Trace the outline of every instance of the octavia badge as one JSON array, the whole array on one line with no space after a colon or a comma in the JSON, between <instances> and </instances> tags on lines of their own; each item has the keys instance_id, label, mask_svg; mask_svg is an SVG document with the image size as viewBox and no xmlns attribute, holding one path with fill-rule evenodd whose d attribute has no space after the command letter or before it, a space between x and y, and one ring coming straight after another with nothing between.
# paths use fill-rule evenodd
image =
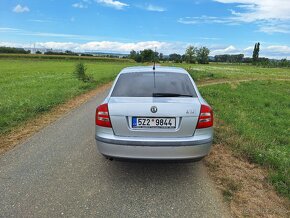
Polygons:
<instances>
[{"instance_id":1,"label":"octavia badge","mask_svg":"<svg viewBox=\"0 0 290 218\"><path fill-rule=\"evenodd\" d=\"M158 112L157 111L157 107L156 106L152 106L151 108L151 112L154 113Z\"/></svg>"}]
</instances>

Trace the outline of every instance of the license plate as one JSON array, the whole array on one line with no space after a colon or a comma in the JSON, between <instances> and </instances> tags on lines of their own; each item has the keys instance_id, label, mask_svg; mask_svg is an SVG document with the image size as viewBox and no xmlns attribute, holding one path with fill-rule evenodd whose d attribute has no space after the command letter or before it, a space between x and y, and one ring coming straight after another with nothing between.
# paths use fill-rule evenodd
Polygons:
<instances>
[{"instance_id":1,"label":"license plate","mask_svg":"<svg viewBox=\"0 0 290 218\"><path fill-rule=\"evenodd\" d=\"M146 117L132 117L132 127L135 128L175 128L176 126L176 118L170 118Z\"/></svg>"}]
</instances>

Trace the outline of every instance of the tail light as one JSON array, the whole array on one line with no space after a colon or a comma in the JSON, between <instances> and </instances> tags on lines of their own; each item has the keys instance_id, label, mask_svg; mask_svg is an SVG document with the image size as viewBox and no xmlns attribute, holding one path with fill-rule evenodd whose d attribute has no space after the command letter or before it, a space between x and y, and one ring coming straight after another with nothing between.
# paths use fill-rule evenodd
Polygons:
<instances>
[{"instance_id":1,"label":"tail light","mask_svg":"<svg viewBox=\"0 0 290 218\"><path fill-rule=\"evenodd\" d=\"M213 112L211 108L212 107L210 107L206 105L201 105L200 115L199 116L197 126L196 128L198 129L212 127L213 125Z\"/></svg>"},{"instance_id":2,"label":"tail light","mask_svg":"<svg viewBox=\"0 0 290 218\"><path fill-rule=\"evenodd\" d=\"M96 117L95 119L96 125L104 127L112 127L111 124L109 115L108 104L106 103L104 104L103 104L97 107L96 112Z\"/></svg>"}]
</instances>

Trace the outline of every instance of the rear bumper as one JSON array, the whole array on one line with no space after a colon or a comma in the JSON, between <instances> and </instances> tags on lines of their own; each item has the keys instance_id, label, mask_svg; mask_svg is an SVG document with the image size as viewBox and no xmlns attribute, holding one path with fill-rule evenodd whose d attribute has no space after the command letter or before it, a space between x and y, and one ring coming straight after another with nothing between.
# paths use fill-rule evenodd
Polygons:
<instances>
[{"instance_id":1,"label":"rear bumper","mask_svg":"<svg viewBox=\"0 0 290 218\"><path fill-rule=\"evenodd\" d=\"M190 137L170 138L151 138L129 137L119 137L107 132L97 131L96 134L96 141L99 152L106 156L118 158L139 159L171 160L193 159L197 159L201 158L205 156L209 153L212 143L213 137L213 133L212 128L210 128L196 131L195 136Z\"/></svg>"},{"instance_id":2,"label":"rear bumper","mask_svg":"<svg viewBox=\"0 0 290 218\"><path fill-rule=\"evenodd\" d=\"M169 146L173 147L180 146L191 146L205 144L210 143L212 142L212 138L196 140L192 140L192 137L183 138L174 140L165 140L161 139L157 140L156 139L146 140L134 140L134 137L131 137L129 140L127 136L122 139L117 139L105 138L98 136L96 136L96 141L108 144L124 145L139 146L148 146L152 147L165 146Z\"/></svg>"},{"instance_id":3,"label":"rear bumper","mask_svg":"<svg viewBox=\"0 0 290 218\"><path fill-rule=\"evenodd\" d=\"M97 147L100 153L106 156L118 158L139 159L173 160L186 159L196 159L201 158L205 156L209 153L211 146L212 142L197 145L177 146L144 146L136 145L138 146L130 145L122 145L106 143L101 141L97 141Z\"/></svg>"},{"instance_id":4,"label":"rear bumper","mask_svg":"<svg viewBox=\"0 0 290 218\"><path fill-rule=\"evenodd\" d=\"M185 137L143 137L137 136L133 137L125 136L118 136L113 133L112 128L109 128L96 126L96 136L97 147L100 153L104 155L109 157L133 159L143 159L164 160L168 160L199 159L205 156L209 153L212 144L213 138L213 128L197 129L193 136Z\"/></svg>"}]
</instances>

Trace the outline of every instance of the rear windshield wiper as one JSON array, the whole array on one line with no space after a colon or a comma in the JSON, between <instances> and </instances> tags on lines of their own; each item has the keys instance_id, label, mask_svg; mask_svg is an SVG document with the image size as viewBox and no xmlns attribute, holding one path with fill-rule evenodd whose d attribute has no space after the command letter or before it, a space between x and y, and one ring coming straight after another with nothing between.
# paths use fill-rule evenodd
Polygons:
<instances>
[{"instance_id":1,"label":"rear windshield wiper","mask_svg":"<svg viewBox=\"0 0 290 218\"><path fill-rule=\"evenodd\" d=\"M152 96L155 97L193 97L193 95L184 94L170 93L153 93Z\"/></svg>"}]
</instances>

